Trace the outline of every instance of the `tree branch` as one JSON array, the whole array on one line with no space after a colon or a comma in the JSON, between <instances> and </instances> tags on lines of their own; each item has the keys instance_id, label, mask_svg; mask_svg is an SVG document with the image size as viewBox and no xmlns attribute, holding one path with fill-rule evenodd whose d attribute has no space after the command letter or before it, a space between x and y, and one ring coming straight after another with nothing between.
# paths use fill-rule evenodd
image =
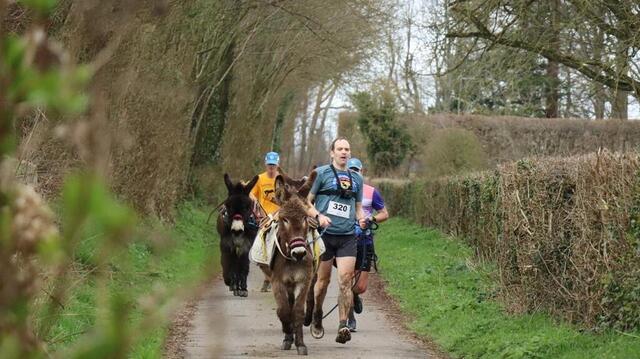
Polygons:
<instances>
[{"instance_id":1,"label":"tree branch","mask_svg":"<svg viewBox=\"0 0 640 359\"><path fill-rule=\"evenodd\" d=\"M488 29L481 20L468 12L461 9L454 9L459 13L465 17L476 27L477 31L463 32L449 32L446 36L452 38L481 38L501 45L524 50L541 55L551 61L555 61L574 69L591 79L599 82L611 88L616 88L621 90L634 92L636 96L640 98L640 82L627 75L618 73L612 68L600 62L591 60L584 60L538 44L511 37L504 33L495 34Z\"/></svg>"}]
</instances>

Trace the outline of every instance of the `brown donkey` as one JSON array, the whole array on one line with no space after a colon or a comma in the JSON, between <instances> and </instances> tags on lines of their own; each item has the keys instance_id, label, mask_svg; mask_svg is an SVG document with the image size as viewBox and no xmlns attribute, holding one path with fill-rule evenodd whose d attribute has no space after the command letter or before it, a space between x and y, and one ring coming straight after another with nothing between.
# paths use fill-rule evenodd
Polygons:
<instances>
[{"instance_id":1,"label":"brown donkey","mask_svg":"<svg viewBox=\"0 0 640 359\"><path fill-rule=\"evenodd\" d=\"M314 262L312 246L307 240L309 234L317 225L314 219L308 216L307 212L308 208L306 197L316 176L314 171L309 178L299 189L295 189L295 185L289 185L289 179L279 175L276 179L276 196L281 206L275 217L277 224L277 249L272 264L272 290L277 303L277 314L282 324L284 338L281 349L286 350L290 349L294 341L299 355L307 355L307 348L304 343L302 327L303 323L305 302L314 270Z\"/></svg>"}]
</instances>

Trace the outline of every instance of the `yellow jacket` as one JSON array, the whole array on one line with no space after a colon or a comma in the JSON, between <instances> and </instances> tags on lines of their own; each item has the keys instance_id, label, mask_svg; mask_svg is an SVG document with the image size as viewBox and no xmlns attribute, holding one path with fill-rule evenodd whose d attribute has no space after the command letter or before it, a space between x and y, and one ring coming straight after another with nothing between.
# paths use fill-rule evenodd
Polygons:
<instances>
[{"instance_id":1,"label":"yellow jacket","mask_svg":"<svg viewBox=\"0 0 640 359\"><path fill-rule=\"evenodd\" d=\"M266 172L260 174L257 182L250 193L255 197L262 207L268 214L272 214L278 210L279 206L274 202L275 194L275 178L269 178Z\"/></svg>"}]
</instances>

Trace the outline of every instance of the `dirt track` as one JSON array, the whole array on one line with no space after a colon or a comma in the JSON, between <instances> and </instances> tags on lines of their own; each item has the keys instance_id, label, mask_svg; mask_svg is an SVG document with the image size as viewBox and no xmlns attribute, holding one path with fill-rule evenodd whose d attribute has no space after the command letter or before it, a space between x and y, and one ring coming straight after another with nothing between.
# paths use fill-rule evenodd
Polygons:
<instances>
[{"instance_id":1,"label":"dirt track","mask_svg":"<svg viewBox=\"0 0 640 359\"><path fill-rule=\"evenodd\" d=\"M278 349L283 337L280 324L275 312L276 308L272 293L259 293L262 276L261 272L252 266L249 281L250 294L248 298L233 297L219 278L195 306L195 314L181 346L183 350L181 356L188 358L227 358L246 357L255 358L298 357L295 347L288 351ZM311 358L337 358L345 354L349 358L437 358L441 356L427 349L418 341L405 334L388 311L393 305L383 296L374 297L368 293L363 296L364 312L358 316L358 332L352 334L352 340L344 345L335 342L337 326L337 310L330 314L324 322L326 332L324 338L317 340L312 338L307 327L304 328L305 341ZM337 294L335 278L329 289L325 306L325 313L336 303Z\"/></svg>"}]
</instances>

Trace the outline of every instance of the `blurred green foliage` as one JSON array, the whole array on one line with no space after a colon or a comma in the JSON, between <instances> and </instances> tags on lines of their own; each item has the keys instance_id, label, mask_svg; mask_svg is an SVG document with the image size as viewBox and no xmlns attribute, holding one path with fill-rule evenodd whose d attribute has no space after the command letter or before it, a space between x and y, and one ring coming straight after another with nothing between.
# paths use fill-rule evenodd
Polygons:
<instances>
[{"instance_id":1,"label":"blurred green foliage","mask_svg":"<svg viewBox=\"0 0 640 359\"><path fill-rule=\"evenodd\" d=\"M36 11L42 15L49 15L55 8L57 4L57 0L17 0L18 3L23 5Z\"/></svg>"},{"instance_id":2,"label":"blurred green foliage","mask_svg":"<svg viewBox=\"0 0 640 359\"><path fill-rule=\"evenodd\" d=\"M174 287L202 279L204 264L209 262L210 228L205 224L206 212L192 208L185 209L201 229L195 238L180 237L181 243L174 247L151 240L150 226L141 226L135 211L115 198L104 181L90 168L80 169L66 178L56 216L32 188L18 183L12 179L7 157L14 152L17 141L15 131L15 118L27 116L36 109L45 113L64 117L84 113L89 105L89 97L85 89L93 73L91 66L73 65L61 47L49 38L39 22L56 8L56 0L24 0L19 3L33 11L37 19L21 36L0 33L0 157L2 172L0 176L0 358L126 358L152 331L155 336L154 358L161 355L161 336L158 332L159 322L166 327L169 297L165 285L170 284ZM67 328L68 318L78 318L78 323ZM167 252L170 247L178 252Z\"/></svg>"}]
</instances>

